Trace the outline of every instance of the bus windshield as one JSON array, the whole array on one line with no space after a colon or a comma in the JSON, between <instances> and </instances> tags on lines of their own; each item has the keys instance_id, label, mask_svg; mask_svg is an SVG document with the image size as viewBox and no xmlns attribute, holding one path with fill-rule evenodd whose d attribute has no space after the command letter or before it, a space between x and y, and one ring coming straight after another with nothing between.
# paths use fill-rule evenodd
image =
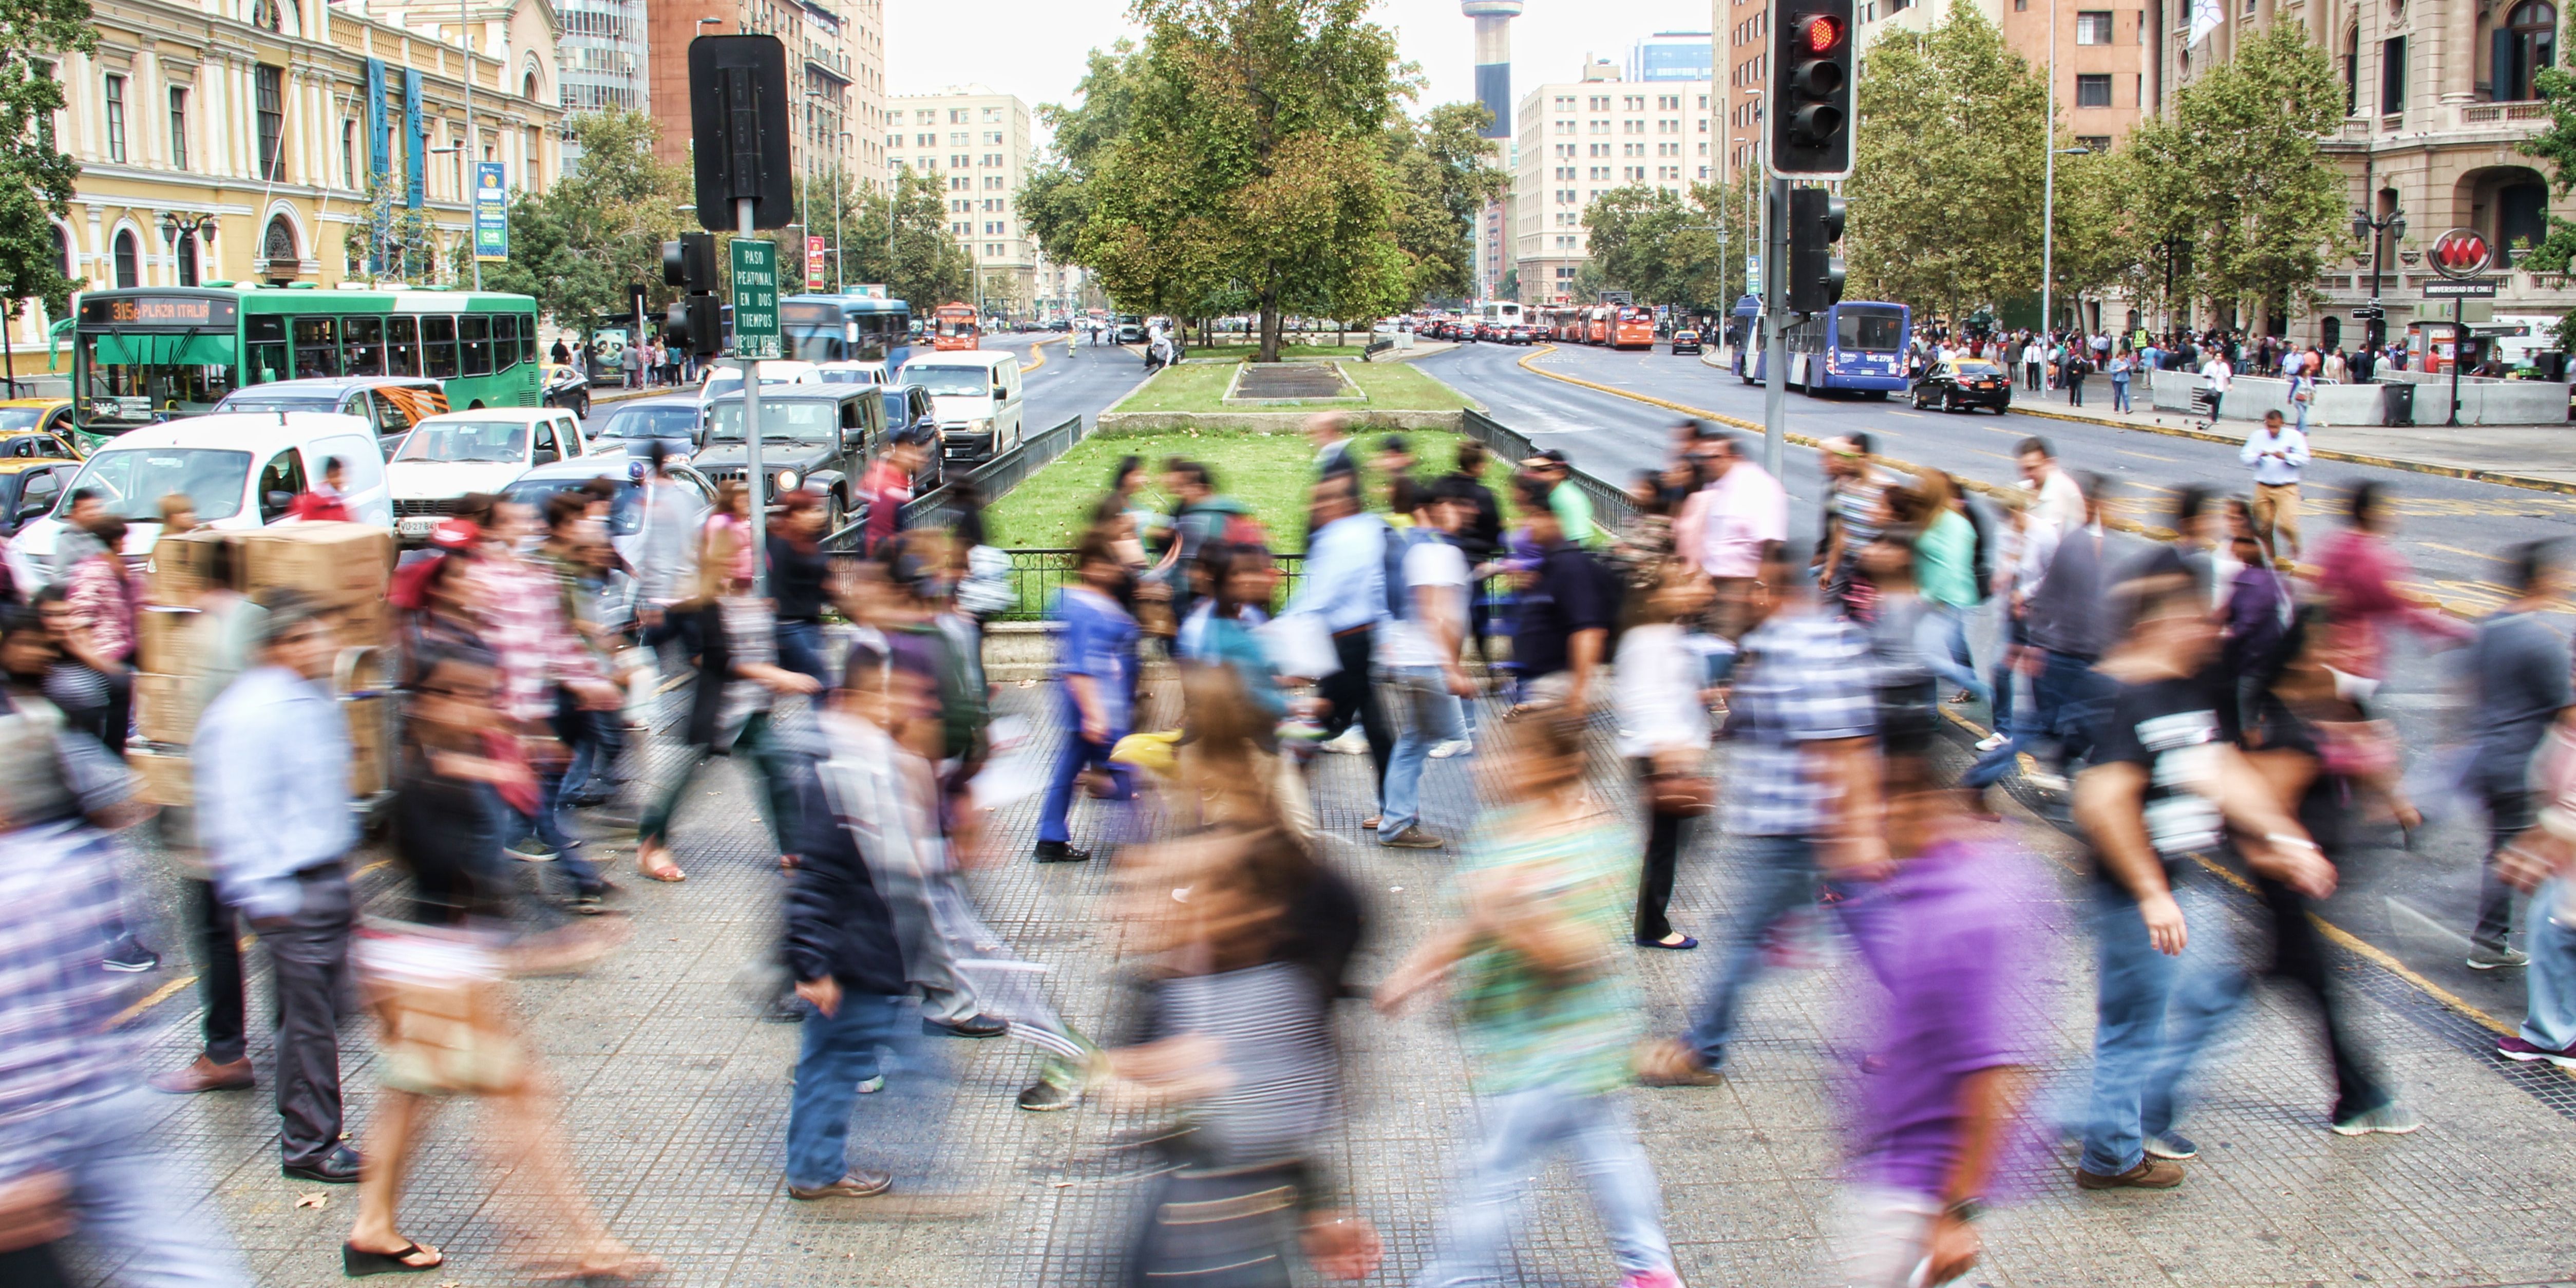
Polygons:
<instances>
[{"instance_id":1,"label":"bus windshield","mask_svg":"<svg viewBox=\"0 0 2576 1288\"><path fill-rule=\"evenodd\" d=\"M1838 311L1835 347L1842 352L1895 353L1901 346L1904 325L1902 313L1894 309L1843 306Z\"/></svg>"},{"instance_id":2,"label":"bus windshield","mask_svg":"<svg viewBox=\"0 0 2576 1288\"><path fill-rule=\"evenodd\" d=\"M237 386L237 346L231 334L207 332L110 332L87 333L81 337L87 380L82 392L90 420L131 424L149 423L155 414L208 412Z\"/></svg>"},{"instance_id":3,"label":"bus windshield","mask_svg":"<svg viewBox=\"0 0 2576 1288\"><path fill-rule=\"evenodd\" d=\"M414 428L393 460L397 462L432 462L519 463L526 459L528 424L518 421L431 421Z\"/></svg>"},{"instance_id":4,"label":"bus windshield","mask_svg":"<svg viewBox=\"0 0 2576 1288\"><path fill-rule=\"evenodd\" d=\"M780 440L827 443L833 441L838 427L839 399L763 400L759 406L762 440ZM741 442L744 437L741 399L713 403L709 410L709 442Z\"/></svg>"},{"instance_id":5,"label":"bus windshield","mask_svg":"<svg viewBox=\"0 0 2576 1288\"><path fill-rule=\"evenodd\" d=\"M101 498L107 512L133 522L160 522L160 499L175 492L189 496L202 522L231 518L240 512L251 465L249 452L194 448L153 448L103 451L90 459L65 495L87 490Z\"/></svg>"}]
</instances>

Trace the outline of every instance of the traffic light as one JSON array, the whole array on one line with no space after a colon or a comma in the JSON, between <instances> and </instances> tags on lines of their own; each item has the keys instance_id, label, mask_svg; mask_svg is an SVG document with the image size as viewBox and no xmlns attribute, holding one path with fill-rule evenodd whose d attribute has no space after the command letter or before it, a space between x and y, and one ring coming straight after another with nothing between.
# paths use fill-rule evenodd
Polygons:
<instances>
[{"instance_id":1,"label":"traffic light","mask_svg":"<svg viewBox=\"0 0 2576 1288\"><path fill-rule=\"evenodd\" d=\"M1773 37L1771 94L1768 107L1770 171L1777 178L1841 179L1851 174L1854 26L1852 0L1782 0Z\"/></svg>"},{"instance_id":2,"label":"traffic light","mask_svg":"<svg viewBox=\"0 0 2576 1288\"><path fill-rule=\"evenodd\" d=\"M720 354L723 340L720 302L712 294L689 294L669 305L664 320L664 339L674 345L685 346L688 352L700 358L711 358Z\"/></svg>"},{"instance_id":3,"label":"traffic light","mask_svg":"<svg viewBox=\"0 0 2576 1288\"><path fill-rule=\"evenodd\" d=\"M718 286L714 235L706 233L684 233L678 240L662 242L663 278L666 285L680 287L688 294L714 293Z\"/></svg>"},{"instance_id":4,"label":"traffic light","mask_svg":"<svg viewBox=\"0 0 2576 1288\"><path fill-rule=\"evenodd\" d=\"M751 200L754 229L783 228L793 221L794 182L790 168L791 108L785 48L775 35L700 35L687 48L696 211L701 226L711 231L739 231L736 201Z\"/></svg>"},{"instance_id":5,"label":"traffic light","mask_svg":"<svg viewBox=\"0 0 2576 1288\"><path fill-rule=\"evenodd\" d=\"M1820 313L1841 299L1844 289L1845 265L1832 249L1844 232L1846 207L1844 200L1819 187L1797 187L1789 190L1788 242L1786 304L1790 312Z\"/></svg>"}]
</instances>

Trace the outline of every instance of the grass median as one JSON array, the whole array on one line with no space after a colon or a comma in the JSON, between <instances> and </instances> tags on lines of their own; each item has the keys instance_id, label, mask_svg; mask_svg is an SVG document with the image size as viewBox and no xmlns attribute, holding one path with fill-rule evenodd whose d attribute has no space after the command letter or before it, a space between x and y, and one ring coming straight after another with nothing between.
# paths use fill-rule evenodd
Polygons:
<instances>
[{"instance_id":1,"label":"grass median","mask_svg":"<svg viewBox=\"0 0 2576 1288\"><path fill-rule=\"evenodd\" d=\"M1221 362L1186 362L1163 370L1144 386L1110 410L1114 412L1216 413L1237 412L1295 412L1309 410L1343 410L1360 417L1371 411L1458 411L1475 405L1455 389L1406 363L1340 363L1344 372L1368 398L1366 402L1296 403L1230 403L1223 401L1237 364Z\"/></svg>"}]
</instances>

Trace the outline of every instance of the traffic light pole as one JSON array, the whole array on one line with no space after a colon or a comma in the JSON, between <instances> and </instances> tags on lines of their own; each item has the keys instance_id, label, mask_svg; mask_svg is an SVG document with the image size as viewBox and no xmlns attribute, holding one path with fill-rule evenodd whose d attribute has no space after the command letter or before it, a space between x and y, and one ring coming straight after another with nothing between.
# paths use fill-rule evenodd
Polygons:
<instances>
[{"instance_id":1,"label":"traffic light pole","mask_svg":"<svg viewBox=\"0 0 2576 1288\"><path fill-rule=\"evenodd\" d=\"M761 461L761 430L759 418L757 358L738 357L743 383L743 424L749 504L749 529L754 572L753 596L766 599L768 592L768 570L766 552L767 481ZM755 201L750 198L736 200L736 236L747 237L754 235ZM737 337L737 354L742 349Z\"/></svg>"},{"instance_id":2,"label":"traffic light pole","mask_svg":"<svg viewBox=\"0 0 2576 1288\"><path fill-rule=\"evenodd\" d=\"M1763 465L1774 479L1782 479L1785 448L1785 311L1787 276L1787 208L1789 185L1786 179L1772 178L1766 217L1766 240L1762 258L1765 373Z\"/></svg>"}]
</instances>

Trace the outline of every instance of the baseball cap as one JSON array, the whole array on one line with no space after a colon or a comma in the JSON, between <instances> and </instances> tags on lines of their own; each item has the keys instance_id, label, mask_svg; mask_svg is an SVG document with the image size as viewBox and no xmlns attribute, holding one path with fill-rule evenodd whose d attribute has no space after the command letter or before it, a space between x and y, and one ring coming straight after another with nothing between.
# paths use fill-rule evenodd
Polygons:
<instances>
[{"instance_id":1,"label":"baseball cap","mask_svg":"<svg viewBox=\"0 0 2576 1288\"><path fill-rule=\"evenodd\" d=\"M437 548L450 551L471 549L482 539L481 525L467 519L451 517L443 520L432 529L428 543Z\"/></svg>"}]
</instances>

